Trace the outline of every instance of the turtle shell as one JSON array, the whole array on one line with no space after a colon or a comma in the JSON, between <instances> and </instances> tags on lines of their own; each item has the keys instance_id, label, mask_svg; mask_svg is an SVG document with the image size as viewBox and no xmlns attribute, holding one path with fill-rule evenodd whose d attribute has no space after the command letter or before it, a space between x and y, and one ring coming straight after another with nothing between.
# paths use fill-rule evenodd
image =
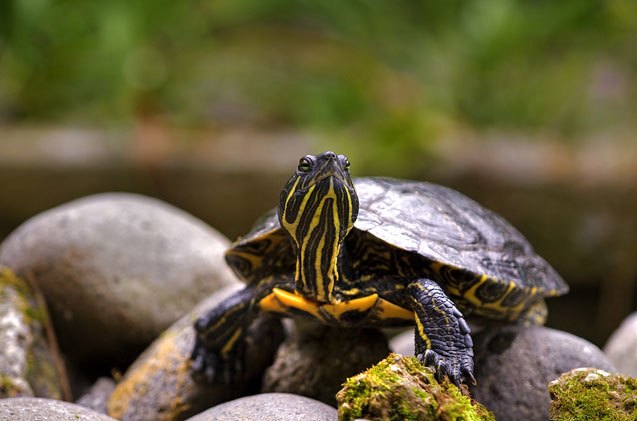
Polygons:
<instances>
[{"instance_id":1,"label":"turtle shell","mask_svg":"<svg viewBox=\"0 0 637 421\"><path fill-rule=\"evenodd\" d=\"M532 296L560 295L568 291L568 287L554 269L542 258L536 254L527 240L503 218L453 189L426 182L402 180L389 178L370 177L354 179L360 205L359 213L353 229L365 232L391 247L417 254L433 262L437 271L453 274L442 278L452 282L454 275L464 277L468 286L477 279L489 280L484 286L489 288L494 296L502 294L504 290L518 288L525 291L533 291ZM259 220L251 232L236 242L226 254L226 259L237 275L248 283L257 282L270 274L294 272L295 257L291 242L279 224L276 211L272 210ZM461 290L454 295L463 296Z\"/></svg>"}]
</instances>

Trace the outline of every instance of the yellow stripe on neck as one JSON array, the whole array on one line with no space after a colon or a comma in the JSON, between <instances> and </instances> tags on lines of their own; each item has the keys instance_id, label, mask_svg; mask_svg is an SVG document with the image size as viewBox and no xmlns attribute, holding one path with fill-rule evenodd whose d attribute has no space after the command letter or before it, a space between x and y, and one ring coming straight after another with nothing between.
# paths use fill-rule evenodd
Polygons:
<instances>
[{"instance_id":1,"label":"yellow stripe on neck","mask_svg":"<svg viewBox=\"0 0 637 421\"><path fill-rule=\"evenodd\" d=\"M334 284L337 280L338 276L336 264L339 250L338 237L340 226L338 215L338 208L337 197L335 193L332 179L330 179L330 184L329 189L321 200L317 213L314 214L312 220L304 245L306 246L313 231L318 228L323 214L326 210L327 201L331 199L333 204L332 209L332 221L334 225L334 242L332 245L332 257L326 272L323 270L322 263L323 252L325 247L326 235L321 236L314 258L314 266L316 277L315 281L316 291L316 299L320 302L334 302L333 298L331 294ZM326 295L324 291L326 281L328 286ZM322 276L325 274L327 279Z\"/></svg>"}]
</instances>

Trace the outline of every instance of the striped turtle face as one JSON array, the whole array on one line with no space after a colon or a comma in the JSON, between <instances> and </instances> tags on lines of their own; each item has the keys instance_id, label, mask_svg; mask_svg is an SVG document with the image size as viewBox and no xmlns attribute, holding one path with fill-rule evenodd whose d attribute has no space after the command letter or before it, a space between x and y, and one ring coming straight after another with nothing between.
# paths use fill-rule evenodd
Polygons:
<instances>
[{"instance_id":1,"label":"striped turtle face","mask_svg":"<svg viewBox=\"0 0 637 421\"><path fill-rule=\"evenodd\" d=\"M309 155L301 158L297 170L281 192L279 207L279 218L281 225L293 241L297 255L296 270L296 290L302 294L319 302L331 302L333 288L339 276L337 260L342 241L353 226L358 213L358 199L349 172L349 162L346 156L328 151L315 156Z\"/></svg>"}]
</instances>

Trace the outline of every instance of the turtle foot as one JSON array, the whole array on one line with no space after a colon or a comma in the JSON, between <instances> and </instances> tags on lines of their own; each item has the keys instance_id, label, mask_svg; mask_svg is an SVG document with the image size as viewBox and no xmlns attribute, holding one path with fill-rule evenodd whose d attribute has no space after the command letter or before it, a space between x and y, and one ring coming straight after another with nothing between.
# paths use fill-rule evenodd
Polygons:
<instances>
[{"instance_id":1,"label":"turtle foot","mask_svg":"<svg viewBox=\"0 0 637 421\"><path fill-rule=\"evenodd\" d=\"M469 382L475 386L476 382L473 372L473 352L460 352L455 355L444 356L432 350L427 350L422 354L417 355L418 360L423 364L434 369L435 376L438 381L442 381L446 376L453 383L458 386L462 383L466 384Z\"/></svg>"},{"instance_id":2,"label":"turtle foot","mask_svg":"<svg viewBox=\"0 0 637 421\"><path fill-rule=\"evenodd\" d=\"M224 355L223 359L217 352L210 350L199 340L197 340L193 349L191 356L192 364L191 363L192 376L198 382L212 384L232 384L240 382L244 375L244 368L243 359L239 348L235 349L233 353Z\"/></svg>"}]
</instances>

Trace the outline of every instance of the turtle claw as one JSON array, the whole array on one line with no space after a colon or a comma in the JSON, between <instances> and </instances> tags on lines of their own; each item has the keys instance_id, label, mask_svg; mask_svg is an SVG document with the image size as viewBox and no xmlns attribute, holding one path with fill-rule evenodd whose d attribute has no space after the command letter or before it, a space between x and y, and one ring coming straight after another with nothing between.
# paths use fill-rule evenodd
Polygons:
<instances>
[{"instance_id":1,"label":"turtle claw","mask_svg":"<svg viewBox=\"0 0 637 421\"><path fill-rule=\"evenodd\" d=\"M193 349L191 357L192 365L191 363L192 375L195 380L199 382L206 382L212 384L216 379L218 371L218 362L216 356L212 353L208 352L204 345L198 340L197 340Z\"/></svg>"},{"instance_id":2,"label":"turtle claw","mask_svg":"<svg viewBox=\"0 0 637 421\"><path fill-rule=\"evenodd\" d=\"M237 349L236 352L226 355L224 359L216 352L208 349L201 341L197 340L193 349L191 357L192 362L191 364L192 376L198 382L212 384L233 384L238 382L242 379L244 366L243 366L241 349Z\"/></svg>"},{"instance_id":3,"label":"turtle claw","mask_svg":"<svg viewBox=\"0 0 637 421\"><path fill-rule=\"evenodd\" d=\"M472 371L465 368L464 368L461 370L463 375L466 380L470 381L473 386L477 386L477 382Z\"/></svg>"},{"instance_id":4,"label":"turtle claw","mask_svg":"<svg viewBox=\"0 0 637 421\"><path fill-rule=\"evenodd\" d=\"M417 359L426 366L433 368L436 379L440 382L446 377L457 386L463 383L471 382L474 386L477 383L473 374L473 362L472 353L459 353L462 355L456 355L448 357L439 354L431 349L427 349L423 354L418 354Z\"/></svg>"}]
</instances>

